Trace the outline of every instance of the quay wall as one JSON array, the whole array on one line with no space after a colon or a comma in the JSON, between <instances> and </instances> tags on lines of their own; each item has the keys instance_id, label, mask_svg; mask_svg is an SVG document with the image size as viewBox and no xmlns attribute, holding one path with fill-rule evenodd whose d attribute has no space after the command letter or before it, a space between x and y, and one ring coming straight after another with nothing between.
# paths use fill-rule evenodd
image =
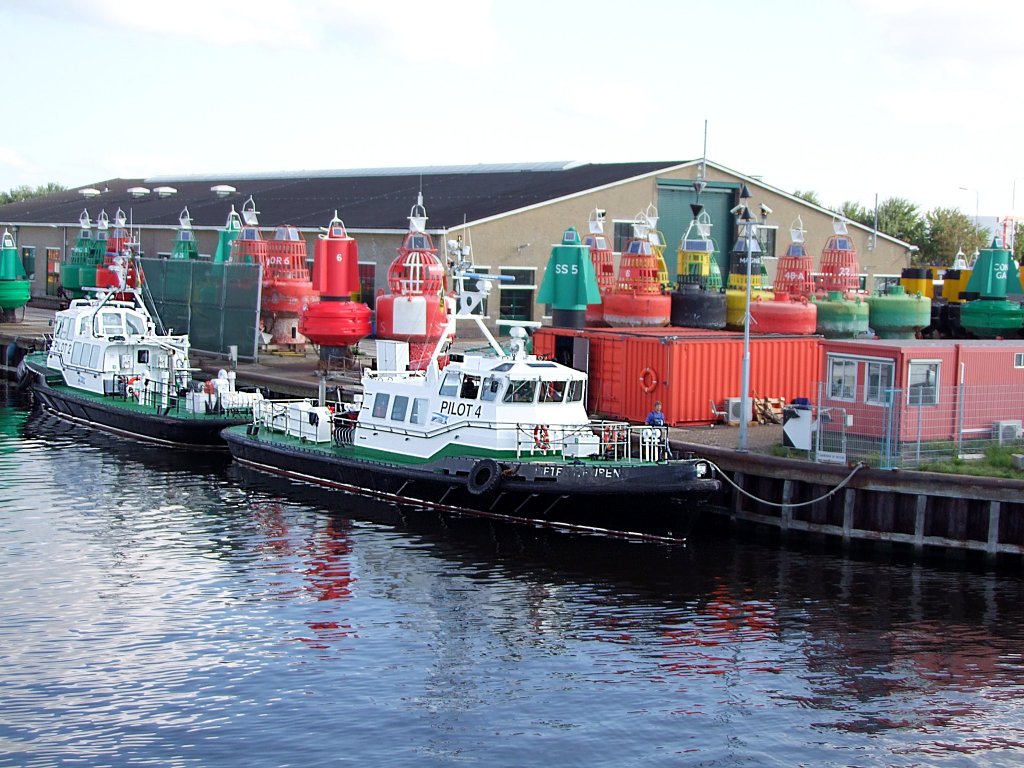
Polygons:
<instances>
[{"instance_id":1,"label":"quay wall","mask_svg":"<svg viewBox=\"0 0 1024 768\"><path fill-rule=\"evenodd\" d=\"M688 443L673 443L675 448L707 457L727 475L721 494L711 502L711 512L729 519L773 527L780 530L822 534L847 540L885 542L909 545L919 549L927 547L1016 555L1024 555L1024 480L828 465Z\"/></svg>"}]
</instances>

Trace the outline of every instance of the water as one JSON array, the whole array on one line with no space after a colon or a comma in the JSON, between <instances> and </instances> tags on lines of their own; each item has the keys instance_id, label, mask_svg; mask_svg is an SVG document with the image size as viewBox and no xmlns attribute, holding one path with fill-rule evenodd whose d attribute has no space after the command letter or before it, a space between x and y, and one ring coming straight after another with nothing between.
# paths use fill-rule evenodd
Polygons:
<instances>
[{"instance_id":1,"label":"water","mask_svg":"<svg viewBox=\"0 0 1024 768\"><path fill-rule=\"evenodd\" d=\"M704 533L680 549L488 524L339 495L328 509L310 491L283 495L277 481L245 473L222 458L185 457L34 416L9 404L0 418L0 765L304 766L343 765L815 766L1018 765L1024 758L1024 593L1020 572L865 558Z\"/></svg>"}]
</instances>

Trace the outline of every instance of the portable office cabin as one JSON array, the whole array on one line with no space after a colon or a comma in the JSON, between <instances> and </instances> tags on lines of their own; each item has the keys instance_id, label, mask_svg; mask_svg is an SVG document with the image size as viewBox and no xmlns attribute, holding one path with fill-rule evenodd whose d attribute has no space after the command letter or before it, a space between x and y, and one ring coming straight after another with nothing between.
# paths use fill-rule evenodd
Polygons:
<instances>
[{"instance_id":1,"label":"portable office cabin","mask_svg":"<svg viewBox=\"0 0 1024 768\"><path fill-rule=\"evenodd\" d=\"M612 418L643 421L656 401L661 400L668 425L713 423L712 402L720 406L740 397L743 344L743 333L683 328L635 329L569 329L545 327L534 332L532 351L589 373L588 410ZM792 400L798 397L813 398L819 377L820 337L761 335L750 338L751 397Z\"/></svg>"},{"instance_id":2,"label":"portable office cabin","mask_svg":"<svg viewBox=\"0 0 1024 768\"><path fill-rule=\"evenodd\" d=\"M821 347L821 378L824 383L820 404L822 408L841 407L849 417L847 433L868 438L881 438L895 422L899 442L942 441L974 437L991 439L998 424L1008 421L1019 423L1024 417L1024 341L863 340L823 340ZM887 407L890 398L894 398L892 413Z\"/></svg>"}]
</instances>

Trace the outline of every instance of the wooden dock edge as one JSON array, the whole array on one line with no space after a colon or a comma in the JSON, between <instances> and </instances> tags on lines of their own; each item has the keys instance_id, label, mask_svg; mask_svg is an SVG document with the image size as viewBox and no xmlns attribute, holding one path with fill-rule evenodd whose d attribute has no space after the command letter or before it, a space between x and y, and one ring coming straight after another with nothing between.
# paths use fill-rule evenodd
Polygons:
<instances>
[{"instance_id":1,"label":"wooden dock edge","mask_svg":"<svg viewBox=\"0 0 1024 768\"><path fill-rule=\"evenodd\" d=\"M780 530L821 534L845 540L900 543L916 548L932 547L997 554L1024 555L1024 480L956 475L903 470L883 470L867 467L830 465L689 443L673 442L673 450L692 452L713 462L726 476L721 494L708 505L713 513L734 520L773 527ZM733 483L758 500L751 499L737 490ZM846 480L845 486L829 494Z\"/></svg>"}]
</instances>

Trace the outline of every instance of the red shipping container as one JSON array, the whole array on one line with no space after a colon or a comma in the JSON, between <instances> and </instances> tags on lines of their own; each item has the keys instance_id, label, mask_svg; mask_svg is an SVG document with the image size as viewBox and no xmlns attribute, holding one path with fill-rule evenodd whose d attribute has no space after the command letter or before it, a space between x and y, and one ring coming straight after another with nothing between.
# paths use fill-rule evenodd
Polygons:
<instances>
[{"instance_id":1,"label":"red shipping container","mask_svg":"<svg viewBox=\"0 0 1024 768\"><path fill-rule=\"evenodd\" d=\"M713 423L712 401L719 407L729 398L740 396L743 350L743 333L684 328L618 329L570 329L544 327L534 332L533 351L562 363L588 369L590 377L588 408L592 414L633 421L643 421L657 399L661 401L669 425ZM750 341L751 397L793 399L799 397L815 398L819 376L821 338L814 336L752 335Z\"/></svg>"}]
</instances>

